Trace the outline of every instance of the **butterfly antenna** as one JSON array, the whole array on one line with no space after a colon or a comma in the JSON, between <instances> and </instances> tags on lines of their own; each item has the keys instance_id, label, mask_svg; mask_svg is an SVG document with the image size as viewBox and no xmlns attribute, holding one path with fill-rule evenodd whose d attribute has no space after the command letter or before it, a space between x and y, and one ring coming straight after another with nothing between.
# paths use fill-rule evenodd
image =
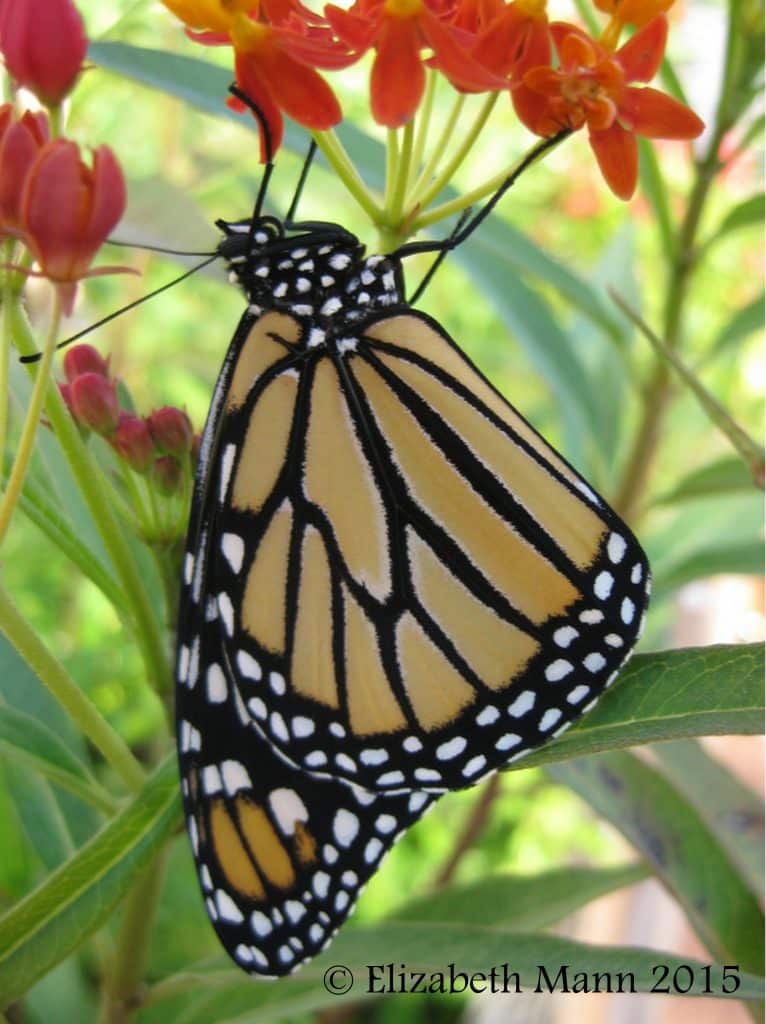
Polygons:
<instances>
[{"instance_id":1,"label":"butterfly antenna","mask_svg":"<svg viewBox=\"0 0 766 1024\"><path fill-rule=\"evenodd\" d=\"M295 221L295 216L300 199L302 195L309 172L317 150L317 146L316 141L312 138L309 146L290 206L285 216L285 226L290 227Z\"/></svg>"},{"instance_id":2,"label":"butterfly antenna","mask_svg":"<svg viewBox=\"0 0 766 1024\"><path fill-rule=\"evenodd\" d=\"M407 300L409 305L414 305L421 296L450 251L452 251L454 238L459 235L464 225L471 215L472 207L468 207L461 215L449 236L444 241L444 245L438 252L437 256L410 298Z\"/></svg>"},{"instance_id":3,"label":"butterfly antenna","mask_svg":"<svg viewBox=\"0 0 766 1024\"><path fill-rule=\"evenodd\" d=\"M543 140L529 152L507 177L481 209L457 233L453 233L445 239L437 242L429 241L406 243L394 252L391 256L400 259L417 253L451 251L468 239L486 218L491 214L495 207L505 194L515 183L523 172L571 133L571 128L565 127L556 134Z\"/></svg>"},{"instance_id":4,"label":"butterfly antenna","mask_svg":"<svg viewBox=\"0 0 766 1024\"><path fill-rule=\"evenodd\" d=\"M177 250L157 245L145 243L139 243L111 238L107 238L104 243L107 244L163 254L185 257L197 257L212 256L216 253L208 250L204 251L197 251Z\"/></svg>"},{"instance_id":5,"label":"butterfly antenna","mask_svg":"<svg viewBox=\"0 0 766 1024\"><path fill-rule=\"evenodd\" d=\"M167 290L196 273L219 258L217 251L207 259L179 276L97 321L86 328L59 343L55 348L61 349L80 339L105 324ZM32 355L20 356L20 362L25 364L37 362L43 354L38 352Z\"/></svg>"}]
</instances>

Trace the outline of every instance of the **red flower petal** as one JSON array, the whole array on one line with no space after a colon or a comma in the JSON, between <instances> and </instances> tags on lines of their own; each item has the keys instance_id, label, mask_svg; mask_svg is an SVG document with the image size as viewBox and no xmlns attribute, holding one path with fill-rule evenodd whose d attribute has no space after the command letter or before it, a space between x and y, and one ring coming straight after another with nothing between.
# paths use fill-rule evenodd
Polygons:
<instances>
[{"instance_id":1,"label":"red flower petal","mask_svg":"<svg viewBox=\"0 0 766 1024\"><path fill-rule=\"evenodd\" d=\"M627 87L621 97L618 116L621 123L638 134L650 138L685 140L695 138L701 134L705 126L703 121L690 109L673 98L650 87L639 88Z\"/></svg>"},{"instance_id":2,"label":"red flower petal","mask_svg":"<svg viewBox=\"0 0 766 1024\"><path fill-rule=\"evenodd\" d=\"M377 51L371 74L371 111L376 122L387 127L399 127L411 119L421 100L425 82L425 72L420 57L420 42L416 25L413 19L386 18L381 28L377 43Z\"/></svg>"},{"instance_id":3,"label":"red flower petal","mask_svg":"<svg viewBox=\"0 0 766 1024\"><path fill-rule=\"evenodd\" d=\"M626 81L631 82L635 81L648 82L654 77L660 67L666 46L668 26L666 17L660 14L640 30L617 51L615 57L625 71Z\"/></svg>"},{"instance_id":4,"label":"red flower petal","mask_svg":"<svg viewBox=\"0 0 766 1024\"><path fill-rule=\"evenodd\" d=\"M327 4L324 9L326 18L336 35L344 42L362 52L366 51L373 43L377 27L376 20L366 17L361 17L352 11L347 11L332 4Z\"/></svg>"},{"instance_id":5,"label":"red flower petal","mask_svg":"<svg viewBox=\"0 0 766 1024\"><path fill-rule=\"evenodd\" d=\"M589 133L589 140L605 180L612 191L621 199L626 200L630 199L635 191L638 175L638 150L635 134L627 131L615 122L608 130Z\"/></svg>"},{"instance_id":6,"label":"red flower petal","mask_svg":"<svg viewBox=\"0 0 766 1024\"><path fill-rule=\"evenodd\" d=\"M510 4L502 13L488 24L478 37L470 55L480 64L499 76L507 76L523 52L528 26L531 19L521 13L514 4Z\"/></svg>"},{"instance_id":7,"label":"red flower petal","mask_svg":"<svg viewBox=\"0 0 766 1024\"><path fill-rule=\"evenodd\" d=\"M0 220L3 229L17 234L22 232L21 213L21 200L26 177L41 148L48 139L48 123L45 114L26 111L19 121L11 123L3 134L0 143Z\"/></svg>"},{"instance_id":8,"label":"red flower petal","mask_svg":"<svg viewBox=\"0 0 766 1024\"><path fill-rule=\"evenodd\" d=\"M521 122L533 133L543 137L550 137L567 125L566 116L562 117L561 104L528 87L524 82L520 82L511 89L511 97L514 109Z\"/></svg>"},{"instance_id":9,"label":"red flower petal","mask_svg":"<svg viewBox=\"0 0 766 1024\"><path fill-rule=\"evenodd\" d=\"M286 114L303 126L311 130L326 130L338 123L343 115L338 101L329 85L315 70L300 63L288 54L270 47L258 53L256 59L260 62L275 100Z\"/></svg>"},{"instance_id":10,"label":"red flower petal","mask_svg":"<svg viewBox=\"0 0 766 1024\"><path fill-rule=\"evenodd\" d=\"M434 65L443 72L456 88L468 91L477 91L498 90L508 86L504 78L481 66L476 60L472 59L448 27L425 7L418 18L424 36L434 52Z\"/></svg>"},{"instance_id":11,"label":"red flower petal","mask_svg":"<svg viewBox=\"0 0 766 1024\"><path fill-rule=\"evenodd\" d=\"M92 250L88 262L120 219L126 204L126 190L121 168L113 152L106 145L100 145L93 152L92 183L89 188L90 203L86 218L83 222L81 237L81 247Z\"/></svg>"},{"instance_id":12,"label":"red flower petal","mask_svg":"<svg viewBox=\"0 0 766 1024\"><path fill-rule=\"evenodd\" d=\"M279 107L273 98L270 86L263 74L259 62L252 55L235 53L235 72L237 84L257 107L264 118L268 127L272 152L272 156L277 152L282 142L284 131L284 123ZM226 101L230 107L239 111L243 110L243 104L234 97ZM261 162L265 163L268 155L266 151L265 142L261 133Z\"/></svg>"},{"instance_id":13,"label":"red flower petal","mask_svg":"<svg viewBox=\"0 0 766 1024\"><path fill-rule=\"evenodd\" d=\"M108 147L102 146L95 150L92 169L82 162L77 144L67 140L58 139L46 144L40 151L27 176L21 203L22 219L26 240L45 276L58 283L74 282L87 274L91 260L109 232L122 215L125 203L125 188L119 165Z\"/></svg>"}]
</instances>

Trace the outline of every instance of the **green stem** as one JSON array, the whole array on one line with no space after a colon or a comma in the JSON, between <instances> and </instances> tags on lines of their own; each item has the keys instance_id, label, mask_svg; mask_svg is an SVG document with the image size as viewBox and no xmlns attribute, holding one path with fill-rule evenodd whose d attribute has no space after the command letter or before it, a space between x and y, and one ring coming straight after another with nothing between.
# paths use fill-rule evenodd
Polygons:
<instances>
[{"instance_id":1,"label":"green stem","mask_svg":"<svg viewBox=\"0 0 766 1024\"><path fill-rule=\"evenodd\" d=\"M518 173L520 168L525 169L535 163L563 141L564 136L557 140L546 139L538 142L511 166L500 172L477 188L435 207L415 219L412 226L412 234L434 223L458 213L497 192L503 184Z\"/></svg>"},{"instance_id":2,"label":"green stem","mask_svg":"<svg viewBox=\"0 0 766 1024\"><path fill-rule=\"evenodd\" d=\"M398 129L388 128L386 136L386 162L385 181L383 205L384 217L390 207L396 174L399 162L399 142Z\"/></svg>"},{"instance_id":3,"label":"green stem","mask_svg":"<svg viewBox=\"0 0 766 1024\"><path fill-rule=\"evenodd\" d=\"M77 427L54 383L49 381L46 407L46 411L59 443L98 529L119 579L134 620L136 640L141 651L148 678L158 690L166 690L172 677L161 630L135 561L102 485L103 477L87 449ZM21 309L13 306L13 331L16 348L23 355L35 354L36 348Z\"/></svg>"},{"instance_id":4,"label":"green stem","mask_svg":"<svg viewBox=\"0 0 766 1024\"><path fill-rule=\"evenodd\" d=\"M414 135L413 121L411 119L404 127L390 196L384 211L384 216L386 223L392 226L397 226L402 218L407 182L409 177L412 158Z\"/></svg>"},{"instance_id":5,"label":"green stem","mask_svg":"<svg viewBox=\"0 0 766 1024\"><path fill-rule=\"evenodd\" d=\"M461 93L456 98L446 123L435 145L427 162L411 190L408 199L408 205L414 206L418 200L421 190L426 187L431 180L442 158L445 151L451 140L465 102L465 94Z\"/></svg>"},{"instance_id":6,"label":"green stem","mask_svg":"<svg viewBox=\"0 0 766 1024\"><path fill-rule=\"evenodd\" d=\"M42 358L36 368L36 374L27 412L14 462L0 506L0 546L6 535L13 512L18 502L29 465L40 420L49 380L50 370L62 315L61 303L57 291L54 296L54 303L51 321L42 352ZM5 307L8 316L10 307Z\"/></svg>"},{"instance_id":7,"label":"green stem","mask_svg":"<svg viewBox=\"0 0 766 1024\"><path fill-rule=\"evenodd\" d=\"M418 204L422 210L431 203L451 181L455 173L469 154L486 123L497 101L499 93L491 93L485 99L471 128L464 138L457 150L433 181L422 193L410 195L410 201L412 205Z\"/></svg>"},{"instance_id":8,"label":"green stem","mask_svg":"<svg viewBox=\"0 0 766 1024\"><path fill-rule=\"evenodd\" d=\"M131 791L137 791L145 781L144 771L123 740L101 715L93 704L83 693L60 662L53 656L27 621L20 613L5 590L0 586L0 630L14 648L25 660L54 697L66 710L81 730L118 774Z\"/></svg>"},{"instance_id":9,"label":"green stem","mask_svg":"<svg viewBox=\"0 0 766 1024\"><path fill-rule=\"evenodd\" d=\"M427 83L424 98L417 116L417 126L413 148L410 169L407 183L407 189L412 191L416 175L422 163L431 123L436 86L438 78L437 72L430 67L427 71Z\"/></svg>"},{"instance_id":10,"label":"green stem","mask_svg":"<svg viewBox=\"0 0 766 1024\"><path fill-rule=\"evenodd\" d=\"M149 943L164 882L170 845L166 844L132 889L126 899L122 923L113 958L113 971L105 986L98 1024L127 1024L143 1003L143 989L149 949Z\"/></svg>"},{"instance_id":11,"label":"green stem","mask_svg":"<svg viewBox=\"0 0 766 1024\"><path fill-rule=\"evenodd\" d=\"M709 194L719 169L718 151L723 137L732 128L731 96L736 87L730 67L734 58L737 30L730 20L729 27L724 85L719 101L715 125L705 153L695 165L695 174L684 217L670 255L670 272L665 297L661 335L668 350L673 354L681 350L683 339L683 320L690 282L699 260L697 238L702 217ZM642 416L624 465L621 481L617 488L613 508L628 522L634 522L640 513L654 459L661 441L665 418L673 399L673 369L664 355L656 354L643 391L644 401Z\"/></svg>"},{"instance_id":12,"label":"green stem","mask_svg":"<svg viewBox=\"0 0 766 1024\"><path fill-rule=\"evenodd\" d=\"M610 287L608 292L621 310L637 327L663 359L667 361L695 396L709 418L725 435L746 464L757 486L764 488L764 459L762 447L735 421L729 412L704 386L685 364L678 354L653 332L637 311L630 306L620 294Z\"/></svg>"},{"instance_id":13,"label":"green stem","mask_svg":"<svg viewBox=\"0 0 766 1024\"><path fill-rule=\"evenodd\" d=\"M372 195L371 195L342 145L333 131L313 132L314 139L330 165L347 190L373 223L377 223L380 216L380 210Z\"/></svg>"},{"instance_id":14,"label":"green stem","mask_svg":"<svg viewBox=\"0 0 766 1024\"><path fill-rule=\"evenodd\" d=\"M9 369L10 361L10 351L12 340L9 311L11 304L14 300L11 284L11 270L6 270L3 275L2 284L2 321L0 343L0 457L4 459L6 448L6 441L8 422L8 407L10 395ZM10 239L5 242L3 249L4 262L8 264L12 263L15 243Z\"/></svg>"}]
</instances>

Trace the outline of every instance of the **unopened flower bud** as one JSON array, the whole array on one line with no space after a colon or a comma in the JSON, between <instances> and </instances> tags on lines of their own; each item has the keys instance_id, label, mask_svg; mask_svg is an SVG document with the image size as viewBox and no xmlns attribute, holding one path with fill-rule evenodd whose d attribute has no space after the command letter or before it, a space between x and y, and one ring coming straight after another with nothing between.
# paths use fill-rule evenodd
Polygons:
<instances>
[{"instance_id":1,"label":"unopened flower bud","mask_svg":"<svg viewBox=\"0 0 766 1024\"><path fill-rule=\"evenodd\" d=\"M89 372L76 377L70 384L72 406L77 421L102 435L111 434L117 426L119 415L119 409L116 391L116 383L95 372Z\"/></svg>"},{"instance_id":2,"label":"unopened flower bud","mask_svg":"<svg viewBox=\"0 0 766 1024\"><path fill-rule=\"evenodd\" d=\"M70 92L81 69L87 48L87 42L81 16L71 0L46 0L42 6L38 0L4 0L0 14L0 47L9 73L21 85L31 90L47 106L59 104Z\"/></svg>"},{"instance_id":3,"label":"unopened flower bud","mask_svg":"<svg viewBox=\"0 0 766 1024\"><path fill-rule=\"evenodd\" d=\"M108 363L93 346L86 344L80 344L68 349L63 359L63 369L68 381L72 382L76 378L86 373L96 373L104 377L108 377Z\"/></svg>"},{"instance_id":4,"label":"unopened flower bud","mask_svg":"<svg viewBox=\"0 0 766 1024\"><path fill-rule=\"evenodd\" d=\"M183 477L183 470L177 459L170 455L164 455L155 460L152 469L152 478L158 492L166 496L172 496L180 491Z\"/></svg>"},{"instance_id":5,"label":"unopened flower bud","mask_svg":"<svg viewBox=\"0 0 766 1024\"><path fill-rule=\"evenodd\" d=\"M157 449L164 454L178 456L186 455L192 450L193 436L193 430L190 419L184 411L172 406L166 406L152 413L148 419L148 426Z\"/></svg>"},{"instance_id":6,"label":"unopened flower bud","mask_svg":"<svg viewBox=\"0 0 766 1024\"><path fill-rule=\"evenodd\" d=\"M139 473L145 473L151 466L156 455L156 449L149 431L146 421L129 413L121 413L116 431L110 440L112 445L120 457L135 471Z\"/></svg>"}]
</instances>

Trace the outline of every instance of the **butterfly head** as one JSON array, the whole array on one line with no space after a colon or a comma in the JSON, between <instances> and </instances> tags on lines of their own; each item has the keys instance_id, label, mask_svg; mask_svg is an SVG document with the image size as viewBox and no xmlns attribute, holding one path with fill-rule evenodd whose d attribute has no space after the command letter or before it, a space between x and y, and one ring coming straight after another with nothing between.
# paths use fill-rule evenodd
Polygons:
<instances>
[{"instance_id":1,"label":"butterfly head","mask_svg":"<svg viewBox=\"0 0 766 1024\"><path fill-rule=\"evenodd\" d=\"M336 224L316 222L296 226L295 230L287 231L283 223L276 218L265 215L255 221L217 222L225 235L217 249L229 266L230 278L242 286L251 304L261 309L284 309L298 316L307 316L321 321L330 319L342 310L346 318L353 319L374 308L395 304L402 296L400 274L391 260L377 256L365 257L364 247L355 235Z\"/></svg>"}]
</instances>

